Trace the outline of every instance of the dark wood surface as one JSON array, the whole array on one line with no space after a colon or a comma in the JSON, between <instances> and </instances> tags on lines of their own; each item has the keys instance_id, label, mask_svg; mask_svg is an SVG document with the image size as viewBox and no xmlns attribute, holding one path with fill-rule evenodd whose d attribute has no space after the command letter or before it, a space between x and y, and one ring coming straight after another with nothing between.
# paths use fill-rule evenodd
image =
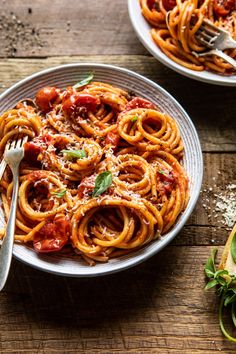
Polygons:
<instances>
[{"instance_id":1,"label":"dark wood surface","mask_svg":"<svg viewBox=\"0 0 236 354\"><path fill-rule=\"evenodd\" d=\"M162 354L232 353L236 353L236 345L230 343L223 338L219 329L217 314L218 300L213 292L203 292L205 282L203 267L213 245L218 245L220 254L229 233L220 215L216 219L205 207L214 208L215 195L225 191L225 186L236 181L236 93L234 88L212 86L185 78L165 67L149 55L137 39L129 21L126 0L107 1L37 0L33 1L1 0L0 29L0 90L3 91L14 83L32 73L48 67L74 62L96 62L113 64L131 69L152 79L170 92L182 105L190 115L198 131L204 155L204 179L201 196L195 209L187 224L173 242L164 250L141 265L118 274L94 279L70 279L51 275L30 268L14 260L6 287L0 295L0 353L158 353Z\"/></svg>"}]
</instances>

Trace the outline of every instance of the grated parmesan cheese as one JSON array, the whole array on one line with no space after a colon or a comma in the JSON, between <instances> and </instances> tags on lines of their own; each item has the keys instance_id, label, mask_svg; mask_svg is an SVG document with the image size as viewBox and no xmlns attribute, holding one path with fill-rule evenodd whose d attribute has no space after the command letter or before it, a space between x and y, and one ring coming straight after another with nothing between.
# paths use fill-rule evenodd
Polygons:
<instances>
[{"instance_id":1,"label":"grated parmesan cheese","mask_svg":"<svg viewBox=\"0 0 236 354\"><path fill-rule=\"evenodd\" d=\"M236 183L231 183L225 187L223 191L217 194L213 193L213 189L211 188L203 190L206 194L207 192L214 196L215 200L213 201L214 207L209 206L210 200L207 196L203 199L204 203L202 204L207 213L209 218L213 217L215 219L221 217L221 221L227 228L231 229L236 222ZM209 212L211 209L211 213ZM220 172L217 173L220 174Z\"/></svg>"},{"instance_id":2,"label":"grated parmesan cheese","mask_svg":"<svg viewBox=\"0 0 236 354\"><path fill-rule=\"evenodd\" d=\"M224 196L221 192L217 198L215 210L222 213L225 223L228 227L233 227L236 221L236 184L231 184L227 186L226 185L226 190L231 192L225 194Z\"/></svg>"}]
</instances>

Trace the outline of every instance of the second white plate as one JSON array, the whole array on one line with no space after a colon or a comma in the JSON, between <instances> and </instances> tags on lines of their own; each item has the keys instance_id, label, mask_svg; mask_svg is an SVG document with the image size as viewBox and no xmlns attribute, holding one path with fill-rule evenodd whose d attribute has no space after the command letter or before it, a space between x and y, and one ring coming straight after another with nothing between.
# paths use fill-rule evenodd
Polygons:
<instances>
[{"instance_id":1,"label":"second white plate","mask_svg":"<svg viewBox=\"0 0 236 354\"><path fill-rule=\"evenodd\" d=\"M181 74L196 80L206 82L211 84L227 86L236 86L236 75L228 76L221 75L209 72L210 71L197 71L191 70L176 63L172 60L167 57L159 48L152 39L150 32L151 27L142 15L139 0L128 0L128 9L131 22L136 33L138 37L142 43L151 54L163 64Z\"/></svg>"}]
</instances>

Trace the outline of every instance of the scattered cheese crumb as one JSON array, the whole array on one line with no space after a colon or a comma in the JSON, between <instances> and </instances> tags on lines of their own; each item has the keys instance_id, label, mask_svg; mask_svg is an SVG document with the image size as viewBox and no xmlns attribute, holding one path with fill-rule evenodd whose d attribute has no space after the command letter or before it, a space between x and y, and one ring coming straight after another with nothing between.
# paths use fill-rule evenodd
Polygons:
<instances>
[{"instance_id":1,"label":"scattered cheese crumb","mask_svg":"<svg viewBox=\"0 0 236 354\"><path fill-rule=\"evenodd\" d=\"M232 190L236 189L236 185L235 184L231 184L226 187L226 190L231 192L225 194L224 196L221 192L218 196L218 201L217 199L215 210L221 212L224 219L225 223L228 227L233 227L236 221L236 193Z\"/></svg>"},{"instance_id":2,"label":"scattered cheese crumb","mask_svg":"<svg viewBox=\"0 0 236 354\"><path fill-rule=\"evenodd\" d=\"M203 198L203 204L202 204L204 208L207 212L209 218L213 217L215 219L221 216L222 218L222 222L227 228L232 228L236 221L236 183L232 183L224 187L223 191L217 194L212 192L214 192L211 186L208 190L204 189L203 191L208 194ZM215 199L209 207L210 202L209 195L213 195ZM219 171L218 174L222 174ZM213 203L213 208L212 206Z\"/></svg>"}]
</instances>

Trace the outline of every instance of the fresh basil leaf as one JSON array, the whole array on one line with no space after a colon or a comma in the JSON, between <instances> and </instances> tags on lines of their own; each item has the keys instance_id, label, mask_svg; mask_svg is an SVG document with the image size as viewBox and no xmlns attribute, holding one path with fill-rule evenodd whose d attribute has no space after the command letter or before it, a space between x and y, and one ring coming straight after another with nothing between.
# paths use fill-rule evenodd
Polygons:
<instances>
[{"instance_id":1,"label":"fresh basil leaf","mask_svg":"<svg viewBox=\"0 0 236 354\"><path fill-rule=\"evenodd\" d=\"M132 122L136 122L138 120L138 116L136 115L132 117L131 120Z\"/></svg>"},{"instance_id":2,"label":"fresh basil leaf","mask_svg":"<svg viewBox=\"0 0 236 354\"><path fill-rule=\"evenodd\" d=\"M92 80L94 76L93 72L90 72L87 77L79 82L72 87L75 89L76 89L86 85L89 84Z\"/></svg>"},{"instance_id":3,"label":"fresh basil leaf","mask_svg":"<svg viewBox=\"0 0 236 354\"><path fill-rule=\"evenodd\" d=\"M81 159L86 157L86 152L83 150L61 150L62 153L74 158Z\"/></svg>"},{"instance_id":4,"label":"fresh basil leaf","mask_svg":"<svg viewBox=\"0 0 236 354\"><path fill-rule=\"evenodd\" d=\"M112 174L110 171L106 171L101 173L96 177L95 184L95 186L93 192L93 196L96 197L103 193L105 191L111 186L112 182Z\"/></svg>"},{"instance_id":5,"label":"fresh basil leaf","mask_svg":"<svg viewBox=\"0 0 236 354\"><path fill-rule=\"evenodd\" d=\"M212 279L214 280L209 281L205 287L205 290L209 290L209 289L214 287L214 286L218 285L218 281L216 279Z\"/></svg>"},{"instance_id":6,"label":"fresh basil leaf","mask_svg":"<svg viewBox=\"0 0 236 354\"><path fill-rule=\"evenodd\" d=\"M227 331L224 325L223 318L223 314L224 300L224 296L222 296L219 307L219 322L221 330L225 337L229 340L233 342L236 342L236 338L232 337ZM232 313L233 315L232 318L235 325L234 319L235 321L234 310L235 312L234 304L233 302L232 307Z\"/></svg>"},{"instance_id":7,"label":"fresh basil leaf","mask_svg":"<svg viewBox=\"0 0 236 354\"><path fill-rule=\"evenodd\" d=\"M211 270L207 269L205 269L205 273L208 278L214 278L214 274Z\"/></svg>"},{"instance_id":8,"label":"fresh basil leaf","mask_svg":"<svg viewBox=\"0 0 236 354\"><path fill-rule=\"evenodd\" d=\"M222 277L219 276L216 280L218 281L219 285L223 286L225 290L226 289L228 288L228 284L226 280Z\"/></svg>"},{"instance_id":9,"label":"fresh basil leaf","mask_svg":"<svg viewBox=\"0 0 236 354\"><path fill-rule=\"evenodd\" d=\"M230 248L232 257L233 259L234 263L236 263L236 232L235 232L232 239Z\"/></svg>"},{"instance_id":10,"label":"fresh basil leaf","mask_svg":"<svg viewBox=\"0 0 236 354\"><path fill-rule=\"evenodd\" d=\"M56 196L58 198L62 198L66 193L66 189L63 190L55 192L52 192L52 195Z\"/></svg>"},{"instance_id":11,"label":"fresh basil leaf","mask_svg":"<svg viewBox=\"0 0 236 354\"><path fill-rule=\"evenodd\" d=\"M216 279L220 277L222 277L222 275L228 275L228 271L226 270L219 270L215 272L214 277Z\"/></svg>"},{"instance_id":12,"label":"fresh basil leaf","mask_svg":"<svg viewBox=\"0 0 236 354\"><path fill-rule=\"evenodd\" d=\"M206 276L210 278L213 277L214 277L214 273L216 272L215 265L215 258L217 253L217 249L213 249L211 253L211 257L209 257L206 264L204 269L205 271Z\"/></svg>"},{"instance_id":13,"label":"fresh basil leaf","mask_svg":"<svg viewBox=\"0 0 236 354\"><path fill-rule=\"evenodd\" d=\"M165 175L165 171L161 170L158 170L159 173Z\"/></svg>"}]
</instances>

